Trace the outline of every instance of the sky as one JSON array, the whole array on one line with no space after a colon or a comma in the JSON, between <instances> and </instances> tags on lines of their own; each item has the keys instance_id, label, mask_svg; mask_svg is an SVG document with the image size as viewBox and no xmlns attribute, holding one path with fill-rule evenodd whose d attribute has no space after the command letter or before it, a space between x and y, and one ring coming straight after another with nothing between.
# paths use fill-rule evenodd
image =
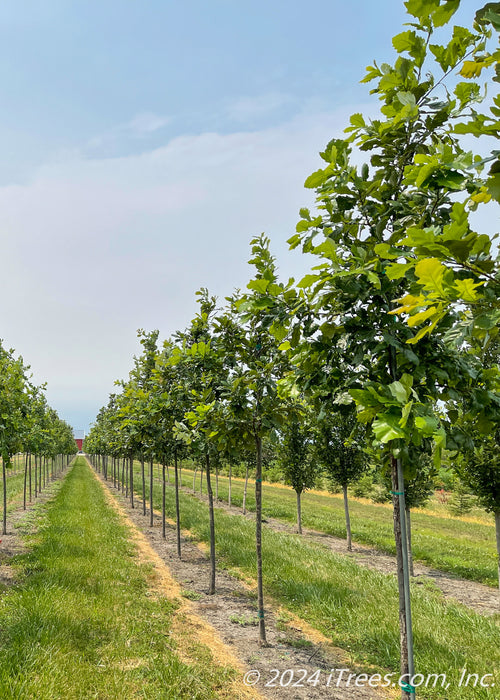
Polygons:
<instances>
[{"instance_id":1,"label":"sky","mask_svg":"<svg viewBox=\"0 0 500 700\"><path fill-rule=\"evenodd\" d=\"M313 0L309 2L294 0L183 0L49 0L3 0L0 6L0 228L2 263L0 278L0 337L26 359L37 383L47 382L47 400L76 429L87 429L119 378L125 380L140 349L136 329L160 329L161 338L186 327L196 310L195 291L203 286L221 298L246 285L252 271L248 264L250 238L264 231L271 239L282 277L301 276L308 264L298 252L289 253L286 240L293 234L300 207L312 204L312 194L302 186L306 176L321 166L318 154L332 137L341 135L351 113L375 114L377 102L359 82L368 63L394 59L391 40L407 19L401 0ZM463 0L458 20L469 26L477 3Z\"/></svg>"}]
</instances>

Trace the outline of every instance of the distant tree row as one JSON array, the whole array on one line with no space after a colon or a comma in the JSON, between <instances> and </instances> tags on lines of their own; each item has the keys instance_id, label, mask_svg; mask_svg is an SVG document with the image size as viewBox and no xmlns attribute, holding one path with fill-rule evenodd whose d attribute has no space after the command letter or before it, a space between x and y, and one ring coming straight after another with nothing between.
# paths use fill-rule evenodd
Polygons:
<instances>
[{"instance_id":1,"label":"distant tree row","mask_svg":"<svg viewBox=\"0 0 500 700\"><path fill-rule=\"evenodd\" d=\"M0 455L2 459L3 517L2 533L7 534L7 497L8 493L7 474L12 471L14 455L21 451L24 455L23 464L24 481L23 486L23 505L25 509L28 499L36 498L49 479L53 477L76 451L76 446L71 427L64 421L58 417L57 412L48 405L44 395L44 386L37 387L30 381L29 366L25 365L22 357L16 355L12 349L6 349L0 340Z\"/></svg>"}]
</instances>

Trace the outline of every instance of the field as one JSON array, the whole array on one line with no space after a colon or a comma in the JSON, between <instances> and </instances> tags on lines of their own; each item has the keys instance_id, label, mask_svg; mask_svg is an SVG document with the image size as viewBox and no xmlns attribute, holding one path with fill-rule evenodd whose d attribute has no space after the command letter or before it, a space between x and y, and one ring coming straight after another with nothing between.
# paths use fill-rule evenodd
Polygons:
<instances>
[{"instance_id":1,"label":"field","mask_svg":"<svg viewBox=\"0 0 500 700\"><path fill-rule=\"evenodd\" d=\"M183 469L184 490L180 493L183 545L182 566L176 564L175 539L172 523L175 513L174 488L166 488L167 541L161 539L162 491L156 468L153 485L154 525L142 513L140 470L137 464L135 508L132 512L123 492L95 478L84 457L78 457L63 479L50 485L49 498L21 517L13 510L14 537L22 536L22 547L12 559L1 563L13 572L0 598L0 693L2 698L232 698L255 697L241 684L242 668L258 668L263 675L274 668L305 670L348 667L358 674L399 674L398 598L395 577L372 570L312 539L264 526L263 553L266 617L274 640L268 649L258 647L256 628L254 521L233 509L216 508L217 592L208 597L207 552L209 525L207 502L188 492L193 474ZM480 678L496 671L500 661L500 616L481 615L444 597L432 581L418 582L412 588L417 673L446 675L451 699L464 669ZM304 511L305 521L327 532L328 518L339 509L340 499L322 493L309 493ZM281 486L265 484L264 494L266 515L293 522L293 493ZM389 510L357 502L352 511L367 522L373 509L380 513L379 530L385 532ZM394 688L380 688L373 694L343 687L341 698L394 698ZM494 700L494 687L460 687L460 698ZM306 687L296 698L332 697L329 688ZM256 688L268 697L290 697L288 688ZM475 538L487 524L461 522L457 524ZM440 685L420 690L421 698L444 698ZM241 499L242 482L233 481L233 503ZM439 527L453 526L457 521L426 514L439 521ZM228 480L219 478L219 496L224 497ZM230 648L216 639L233 639Z\"/></svg>"},{"instance_id":2,"label":"field","mask_svg":"<svg viewBox=\"0 0 500 700\"><path fill-rule=\"evenodd\" d=\"M478 509L475 519L451 517L435 504L430 512L420 510L412 513L412 546L415 560L446 572L494 587L498 585L494 519ZM352 498L350 502L353 541L375 547L384 552L395 553L391 505L370 504L363 499ZM343 500L340 496L315 492L306 492L302 499L302 520L304 526L336 537L345 537L345 526ZM292 489L280 485L263 483L263 516L280 519L290 523L296 523L296 496ZM243 498L244 480L232 478L232 504L241 508ZM219 475L219 498L228 501L228 478ZM190 491L193 485L193 471L182 468L182 485ZM255 511L255 499L251 480L248 487L246 506L249 511ZM135 466L136 485L140 476L139 462ZM196 487L197 494L200 489L200 477L198 471ZM155 478L158 479L158 467L154 466ZM201 487L206 495L206 483Z\"/></svg>"},{"instance_id":3,"label":"field","mask_svg":"<svg viewBox=\"0 0 500 700\"><path fill-rule=\"evenodd\" d=\"M325 634L335 646L347 651L353 662L380 669L397 670L399 655L397 617L397 590L394 578L364 568L344 557L333 554L324 547L305 541L297 535L277 533L266 527L263 548L266 590L272 598ZM500 634L495 620L474 613L463 606L444 601L441 594L430 582L422 586L416 585L412 590L416 647L416 665L421 673L445 672L456 682L464 666L480 674L497 667L499 662ZM255 578L255 559L254 526L250 520L216 509L217 551L220 565L241 576ZM181 496L181 525L197 540L207 543L209 539L208 508L199 498L183 492ZM291 518L292 504L277 512L277 502L287 494L286 490L275 486L265 486L265 513ZM462 689L461 697L494 698L495 694L490 689ZM361 512L365 514L373 509L381 513L381 527L387 528L388 509L361 505ZM172 487L166 489L167 517L174 518L174 495ZM154 507L161 508L161 484L154 479ZM327 508L325 501L339 501L328 496L311 494L310 498ZM465 531L476 533L489 526L461 523ZM192 485L192 475L184 470L183 481ZM428 689L426 697L442 697L439 692ZM441 525L450 528L451 521L443 517ZM135 491L140 492L138 473L135 478ZM433 546L437 547L438 538L432 538ZM141 510L142 504L138 502L135 509ZM223 493L221 480L218 493Z\"/></svg>"}]
</instances>

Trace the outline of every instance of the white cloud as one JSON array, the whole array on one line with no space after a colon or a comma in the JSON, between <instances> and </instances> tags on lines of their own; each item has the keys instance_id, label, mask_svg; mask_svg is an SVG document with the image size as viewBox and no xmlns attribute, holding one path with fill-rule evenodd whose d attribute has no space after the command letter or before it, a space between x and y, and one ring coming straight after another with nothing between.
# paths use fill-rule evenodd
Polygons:
<instances>
[{"instance_id":1,"label":"white cloud","mask_svg":"<svg viewBox=\"0 0 500 700\"><path fill-rule=\"evenodd\" d=\"M157 115L153 113L145 112L137 115L129 122L123 126L123 130L139 134L147 134L152 133L166 126L171 120L166 117Z\"/></svg>"},{"instance_id":2,"label":"white cloud","mask_svg":"<svg viewBox=\"0 0 500 700\"><path fill-rule=\"evenodd\" d=\"M294 100L292 96L282 93L267 93L267 94L251 97L241 97L229 104L227 110L227 116L234 121L241 123L247 123L267 116L287 105L290 105Z\"/></svg>"},{"instance_id":3,"label":"white cloud","mask_svg":"<svg viewBox=\"0 0 500 700\"><path fill-rule=\"evenodd\" d=\"M136 115L128 121L114 126L103 133L95 135L88 141L83 149L83 153L98 155L107 149L111 149L117 151L130 141L136 141L150 136L161 130L171 122L170 117L149 112L143 112Z\"/></svg>"}]
</instances>

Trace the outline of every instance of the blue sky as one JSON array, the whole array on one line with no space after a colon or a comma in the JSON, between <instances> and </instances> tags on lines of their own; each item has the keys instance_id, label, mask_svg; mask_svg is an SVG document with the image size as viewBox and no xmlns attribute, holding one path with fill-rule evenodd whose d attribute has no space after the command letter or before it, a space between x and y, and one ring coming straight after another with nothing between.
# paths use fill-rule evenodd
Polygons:
<instances>
[{"instance_id":1,"label":"blue sky","mask_svg":"<svg viewBox=\"0 0 500 700\"><path fill-rule=\"evenodd\" d=\"M374 3L365 0L304 2L189 0L185 2L119 0L114 1L66 2L60 0L15 2L6 1L0 9L0 83L2 87L1 145L3 153L1 175L3 183L28 179L32 168L74 147L93 157L118 156L161 145L176 135L214 130L223 133L275 124L303 110L327 109L358 101L366 91L357 84L364 68L373 57L390 57L390 38L404 18L402 3L396 0Z\"/></svg>"},{"instance_id":2,"label":"blue sky","mask_svg":"<svg viewBox=\"0 0 500 700\"><path fill-rule=\"evenodd\" d=\"M194 292L203 285L221 297L246 284L249 239L264 230L270 235L284 275L301 274L305 260L287 252L286 240L293 232L299 207L311 203L311 194L303 189L304 178L318 166L318 153L332 136L340 135L352 112L373 113L377 105L367 86L358 84L368 63L393 59L391 39L407 18L400 0L300 1L187 0L183 2L121 0L3 2L0 6L0 231L4 264L0 282L0 335L30 362L37 382L48 381L48 401L76 428L86 428L113 388L113 379L126 377L138 348L136 328L160 329L163 337L186 325L195 309ZM468 25L477 3L464 0L458 19Z\"/></svg>"}]
</instances>

